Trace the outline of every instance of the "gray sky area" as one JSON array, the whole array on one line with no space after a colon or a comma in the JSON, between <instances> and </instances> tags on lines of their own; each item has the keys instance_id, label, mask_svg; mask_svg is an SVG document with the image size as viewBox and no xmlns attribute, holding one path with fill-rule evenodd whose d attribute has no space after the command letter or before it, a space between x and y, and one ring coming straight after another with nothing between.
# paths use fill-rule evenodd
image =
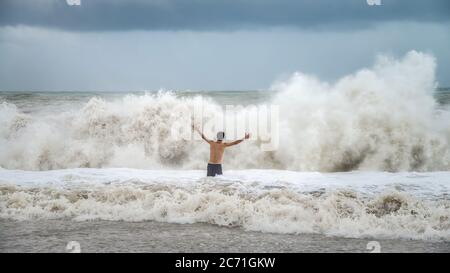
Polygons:
<instances>
[{"instance_id":1,"label":"gray sky area","mask_svg":"<svg viewBox=\"0 0 450 273\"><path fill-rule=\"evenodd\" d=\"M366 0L130 0L81 0L81 5L69 6L65 0L0 0L0 90L108 90L115 91L167 89L186 90L234 90L267 89L275 80L286 77L296 71L313 74L326 81L332 81L356 70L371 65L378 54L386 54L398 57L412 49L433 54L438 63L437 78L441 86L450 86L450 0L381 0L381 6L369 6Z\"/></svg>"}]
</instances>

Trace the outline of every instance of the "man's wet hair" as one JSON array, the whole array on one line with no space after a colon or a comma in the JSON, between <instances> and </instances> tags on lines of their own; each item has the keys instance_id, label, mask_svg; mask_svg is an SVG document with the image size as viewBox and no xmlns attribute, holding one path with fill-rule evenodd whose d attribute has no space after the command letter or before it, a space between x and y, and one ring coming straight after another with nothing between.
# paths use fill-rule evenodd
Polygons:
<instances>
[{"instance_id":1,"label":"man's wet hair","mask_svg":"<svg viewBox=\"0 0 450 273\"><path fill-rule=\"evenodd\" d=\"M217 140L220 141L224 140L225 138L225 133L222 131L221 131L217 133Z\"/></svg>"}]
</instances>

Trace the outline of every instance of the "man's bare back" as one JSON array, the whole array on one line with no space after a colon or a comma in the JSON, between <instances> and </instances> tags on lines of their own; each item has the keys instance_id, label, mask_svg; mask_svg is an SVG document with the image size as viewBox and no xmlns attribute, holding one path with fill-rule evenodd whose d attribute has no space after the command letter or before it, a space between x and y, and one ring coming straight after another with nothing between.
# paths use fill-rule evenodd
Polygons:
<instances>
[{"instance_id":1,"label":"man's bare back","mask_svg":"<svg viewBox=\"0 0 450 273\"><path fill-rule=\"evenodd\" d=\"M215 164L222 164L224 151L226 146L226 143L220 142L210 142L210 158L208 163Z\"/></svg>"},{"instance_id":2,"label":"man's bare back","mask_svg":"<svg viewBox=\"0 0 450 273\"><path fill-rule=\"evenodd\" d=\"M198 129L194 127L194 128L210 146L210 158L208 164L208 176L214 176L217 174L222 174L221 166L223 159L224 152L226 147L230 147L231 146L236 145L249 138L250 136L247 132L244 138L242 139L231 142L225 142L222 140L224 137L224 133L219 131L218 136L218 140L214 141L209 139ZM213 169L217 168L217 171L212 169L212 174L210 175L210 168L212 165ZM220 138L220 134L222 134Z\"/></svg>"}]
</instances>

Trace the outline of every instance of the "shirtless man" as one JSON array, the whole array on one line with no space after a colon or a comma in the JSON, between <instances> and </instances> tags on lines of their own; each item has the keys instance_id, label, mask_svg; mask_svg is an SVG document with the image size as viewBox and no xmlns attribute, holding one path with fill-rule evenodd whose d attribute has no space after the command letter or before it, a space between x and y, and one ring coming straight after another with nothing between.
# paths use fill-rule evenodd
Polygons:
<instances>
[{"instance_id":1,"label":"shirtless man","mask_svg":"<svg viewBox=\"0 0 450 273\"><path fill-rule=\"evenodd\" d=\"M246 139L249 139L250 135L246 133L244 138L242 139L227 143L223 141L225 137L225 132L217 132L217 141L210 140L197 128L193 126L195 130L199 133L204 140L209 143L210 147L210 157L207 168L207 176L222 175L222 163L224 151L226 147L228 147L239 144Z\"/></svg>"}]
</instances>

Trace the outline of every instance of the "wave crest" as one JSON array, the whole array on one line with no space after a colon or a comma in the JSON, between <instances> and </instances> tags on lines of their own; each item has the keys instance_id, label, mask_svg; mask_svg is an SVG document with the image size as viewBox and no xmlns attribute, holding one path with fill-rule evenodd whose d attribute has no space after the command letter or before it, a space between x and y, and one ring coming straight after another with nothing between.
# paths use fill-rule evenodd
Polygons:
<instances>
[{"instance_id":1,"label":"wave crest","mask_svg":"<svg viewBox=\"0 0 450 273\"><path fill-rule=\"evenodd\" d=\"M345 77L333 84L324 83L312 76L297 73L288 80L273 86L278 92L272 103L280 106L280 144L277 150L265 153L259 149L258 141L246 143L228 150L225 159L226 166L231 169L272 168L306 171L382 170L395 171L407 170L422 171L450 170L450 112L437 108L433 95L436 85L434 77L435 69L435 59L428 55L412 51L400 60L381 57L373 67ZM0 167L11 169L42 170L81 167L125 167L159 169L166 168L203 169L208 159L208 147L200 141L190 141L168 137L174 124L182 123L180 130L188 130L191 122L188 115L196 105L202 107L205 119L210 119L222 108L211 99L199 97L191 98L180 98L170 93L140 96L128 95L120 100L108 101L94 97L81 109L71 109L55 115L29 115L22 113L12 104L3 103L0 108Z\"/></svg>"},{"instance_id":2,"label":"wave crest","mask_svg":"<svg viewBox=\"0 0 450 273\"><path fill-rule=\"evenodd\" d=\"M355 237L400 238L431 240L450 240L450 223L448 217L450 213L450 204L446 201L427 201L399 192L388 192L368 197L351 190L334 190L307 192L297 192L284 188L276 188L259 191L246 191L237 183L221 183L204 179L188 186L176 186L172 184L124 185L109 185L76 189L48 187L25 187L4 185L0 187L0 217L20 220L39 219L71 219L81 221L99 219L103 220L142 221L152 220L176 223L194 223L201 222L224 226L242 227L246 230L281 233L317 233L336 236Z\"/></svg>"}]
</instances>

